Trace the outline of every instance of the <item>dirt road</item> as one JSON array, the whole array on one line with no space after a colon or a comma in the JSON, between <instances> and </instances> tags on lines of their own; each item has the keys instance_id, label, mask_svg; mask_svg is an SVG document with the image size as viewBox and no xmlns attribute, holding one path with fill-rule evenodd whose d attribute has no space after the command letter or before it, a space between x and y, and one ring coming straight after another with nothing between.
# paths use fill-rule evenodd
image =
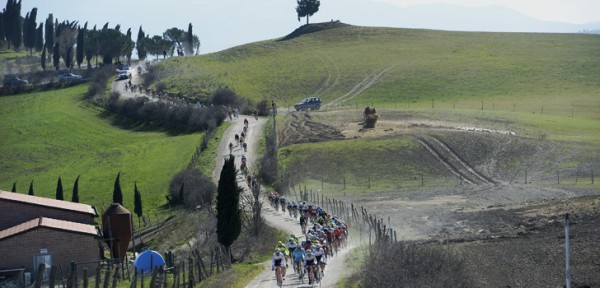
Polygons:
<instances>
[{"instance_id":1,"label":"dirt road","mask_svg":"<svg viewBox=\"0 0 600 288\"><path fill-rule=\"evenodd\" d=\"M224 160L229 154L229 143L233 143L234 147L231 152L236 158L236 166L239 167L242 155L246 156L248 164L252 171L256 165L256 159L258 143L260 139L264 125L267 121L267 118L261 117L257 120L252 117L241 115L237 118L233 118L230 122L230 126L223 134L218 150L216 161L217 164L212 176L214 182L217 183ZM292 218L287 214L275 210L265 203L263 206L263 216L269 225L278 229L297 235L302 235L298 219ZM346 274L343 267L345 257L352 247L349 247L339 252L336 256L329 260L321 286L322 287L334 287L338 280ZM275 285L275 274L270 270L271 263L269 261L264 263L265 269L261 274L246 286L247 288L272 287ZM239 134L242 132L244 119L248 119L249 123L248 132L246 136L247 147L247 151L244 151L241 145L236 145L235 138L235 134ZM284 282L284 287L306 287L307 285L299 281L291 268ZM247 193L250 193L246 182L242 177L238 177L240 186L244 188Z\"/></svg>"}]
</instances>

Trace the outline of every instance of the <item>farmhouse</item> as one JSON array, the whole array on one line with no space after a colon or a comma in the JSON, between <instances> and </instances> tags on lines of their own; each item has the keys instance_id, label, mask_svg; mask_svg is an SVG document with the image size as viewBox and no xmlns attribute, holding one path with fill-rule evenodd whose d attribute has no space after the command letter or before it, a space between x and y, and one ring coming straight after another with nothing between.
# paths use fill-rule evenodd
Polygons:
<instances>
[{"instance_id":1,"label":"farmhouse","mask_svg":"<svg viewBox=\"0 0 600 288\"><path fill-rule=\"evenodd\" d=\"M40 263L50 266L62 267L65 272L71 262L81 263L97 261L101 258L98 241L100 235L95 220L98 215L95 207L89 205L3 191L0 191L0 256L0 270L24 268L26 272L36 272ZM90 264L90 268L96 267Z\"/></svg>"},{"instance_id":2,"label":"farmhouse","mask_svg":"<svg viewBox=\"0 0 600 288\"><path fill-rule=\"evenodd\" d=\"M47 198L16 193L8 192L0 190L0 231L36 218L44 217L92 225L96 225L95 218L99 216L94 206L84 204L58 200Z\"/></svg>"},{"instance_id":3,"label":"farmhouse","mask_svg":"<svg viewBox=\"0 0 600 288\"><path fill-rule=\"evenodd\" d=\"M0 269L24 268L28 272L36 271L39 265L43 263L49 266L56 266L66 270L72 262L80 263L98 261L100 257L98 242L98 231L95 226L49 218L41 217L15 226L5 230L0 231L0 254L3 259L0 264ZM94 264L90 263L90 268L95 268Z\"/></svg>"}]
</instances>

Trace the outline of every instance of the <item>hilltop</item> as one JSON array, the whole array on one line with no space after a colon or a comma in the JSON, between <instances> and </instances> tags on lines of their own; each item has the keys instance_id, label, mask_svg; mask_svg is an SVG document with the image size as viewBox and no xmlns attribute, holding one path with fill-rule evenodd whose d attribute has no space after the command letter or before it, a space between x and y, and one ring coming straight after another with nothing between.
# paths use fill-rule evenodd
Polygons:
<instances>
[{"instance_id":1,"label":"hilltop","mask_svg":"<svg viewBox=\"0 0 600 288\"><path fill-rule=\"evenodd\" d=\"M159 65L161 81L172 92L202 99L217 87L228 87L250 100L273 99L282 107L289 107L304 97L318 96L327 104L343 105L356 107L375 103L379 106L402 106L408 104L430 107L432 99L451 105L456 101L456 108L475 108L481 106L481 101L489 104L504 102L509 106L502 109L520 108L538 110L542 107L531 103L549 102L544 109L552 109L550 103L568 96L573 106L590 107L587 96L599 95L600 51L596 48L600 43L598 35L571 34L464 32L354 26L335 22L304 25L283 38L246 44L216 53L191 57L170 58Z\"/></svg>"}]
</instances>

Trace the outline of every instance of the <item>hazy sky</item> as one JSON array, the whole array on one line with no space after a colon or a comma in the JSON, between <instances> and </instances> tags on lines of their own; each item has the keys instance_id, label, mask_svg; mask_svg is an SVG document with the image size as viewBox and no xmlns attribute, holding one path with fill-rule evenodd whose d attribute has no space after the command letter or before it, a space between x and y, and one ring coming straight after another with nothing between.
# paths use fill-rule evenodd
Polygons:
<instances>
[{"instance_id":1,"label":"hazy sky","mask_svg":"<svg viewBox=\"0 0 600 288\"><path fill-rule=\"evenodd\" d=\"M306 22L305 18L298 21L295 9L297 0L178 0L166 1L144 0L22 0L22 16L34 7L38 8L37 22L42 22L51 12L58 21L66 20L84 22L88 21L90 30L94 25L102 26L108 21L111 28L120 23L123 32L131 27L134 39L141 24L147 35L161 35L167 28L176 27L187 30L188 23L192 23L194 33L199 36L201 43L200 53L215 52L245 43L283 37ZM320 10L310 19L311 23L329 21L333 19L349 24L365 26L378 26L458 30L472 30L495 31L514 30L514 27L483 27L481 18L470 20L470 16L462 16L460 26L450 26L447 21L459 22L455 19L445 19L444 10L430 17L413 16L415 21L409 22L415 6L441 3L473 7L496 5L498 11L508 8L522 14L539 20L575 23L576 24L600 21L600 0L321 0ZM507 14L502 14L502 21L510 23L512 19L505 19ZM6 0L0 0L0 7L6 7ZM429 6L419 8L427 10ZM533 30L542 28L529 28Z\"/></svg>"},{"instance_id":2,"label":"hazy sky","mask_svg":"<svg viewBox=\"0 0 600 288\"><path fill-rule=\"evenodd\" d=\"M439 3L446 3L465 6L482 6L497 5L506 7L540 20L565 22L579 24L589 22L600 21L600 0L444 0L376 0L380 2L384 2L404 7L419 5Z\"/></svg>"}]
</instances>

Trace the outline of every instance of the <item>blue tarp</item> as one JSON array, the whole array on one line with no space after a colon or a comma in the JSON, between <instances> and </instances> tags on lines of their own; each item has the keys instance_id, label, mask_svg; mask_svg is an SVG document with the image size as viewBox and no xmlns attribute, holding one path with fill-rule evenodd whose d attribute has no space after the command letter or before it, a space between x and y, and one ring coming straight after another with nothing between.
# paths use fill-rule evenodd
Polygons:
<instances>
[{"instance_id":1,"label":"blue tarp","mask_svg":"<svg viewBox=\"0 0 600 288\"><path fill-rule=\"evenodd\" d=\"M134 262L134 266L138 273L142 273L142 269L146 274L151 273L154 269L162 267L165 263L164 259L158 252L151 250L145 250L137 256Z\"/></svg>"}]
</instances>

